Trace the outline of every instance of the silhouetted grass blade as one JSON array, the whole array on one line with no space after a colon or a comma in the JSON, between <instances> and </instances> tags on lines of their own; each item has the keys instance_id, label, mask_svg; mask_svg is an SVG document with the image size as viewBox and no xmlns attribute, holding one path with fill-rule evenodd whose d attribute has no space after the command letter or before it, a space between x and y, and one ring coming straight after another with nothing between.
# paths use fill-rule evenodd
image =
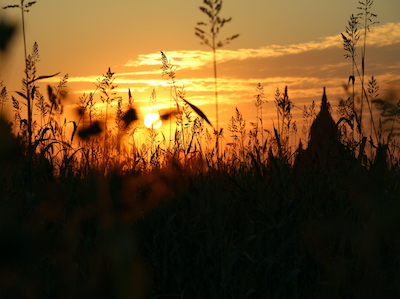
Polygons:
<instances>
[{"instance_id":1,"label":"silhouetted grass blade","mask_svg":"<svg viewBox=\"0 0 400 299\"><path fill-rule=\"evenodd\" d=\"M4 7L3 8L3 9L12 8L20 8L20 6L18 5L8 5Z\"/></svg>"},{"instance_id":2,"label":"silhouetted grass blade","mask_svg":"<svg viewBox=\"0 0 400 299\"><path fill-rule=\"evenodd\" d=\"M187 104L202 118L215 130L213 126L210 121L209 121L207 117L199 108L192 104L188 101L182 97L180 98Z\"/></svg>"},{"instance_id":3,"label":"silhouetted grass blade","mask_svg":"<svg viewBox=\"0 0 400 299\"><path fill-rule=\"evenodd\" d=\"M27 96L21 92L17 91L16 92L16 93L25 99L28 100Z\"/></svg>"},{"instance_id":4,"label":"silhouetted grass blade","mask_svg":"<svg viewBox=\"0 0 400 299\"><path fill-rule=\"evenodd\" d=\"M35 1L34 1L27 3L25 6L25 8L28 8L37 2Z\"/></svg>"},{"instance_id":5,"label":"silhouetted grass blade","mask_svg":"<svg viewBox=\"0 0 400 299\"><path fill-rule=\"evenodd\" d=\"M57 73L52 75L39 76L39 77L32 80L27 83L28 85L36 81L43 79L51 78L57 76L60 72Z\"/></svg>"},{"instance_id":6,"label":"silhouetted grass blade","mask_svg":"<svg viewBox=\"0 0 400 299\"><path fill-rule=\"evenodd\" d=\"M72 122L74 128L73 131L71 135L71 142L72 142L76 133L78 125L77 127L77 125L75 121L71 121L71 124Z\"/></svg>"}]
</instances>

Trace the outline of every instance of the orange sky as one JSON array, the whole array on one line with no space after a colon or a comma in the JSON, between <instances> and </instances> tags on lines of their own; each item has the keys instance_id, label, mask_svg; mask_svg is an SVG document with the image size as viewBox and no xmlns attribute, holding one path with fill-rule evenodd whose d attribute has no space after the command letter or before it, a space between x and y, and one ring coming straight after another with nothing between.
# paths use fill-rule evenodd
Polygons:
<instances>
[{"instance_id":1,"label":"orange sky","mask_svg":"<svg viewBox=\"0 0 400 299\"><path fill-rule=\"evenodd\" d=\"M60 72L60 77L69 73L69 90L76 99L84 92L94 91L96 79L106 72L109 66L116 75L116 84L126 100L129 87L137 104L144 108L150 107L149 99L154 88L157 93L157 102L161 107L169 105L169 91L166 78L161 76L161 50L177 67L177 86L185 86L186 98L204 111L211 121L215 123L212 58L211 53L193 33L197 21L206 21L206 17L198 8L203 1L176 0L172 1L157 0L141 1L115 0L111 2L88 0L50 1L38 0L26 15L27 41L30 49L35 40L39 45L40 61L38 65L38 75L46 75ZM350 15L358 13L358 1L341 0L331 1L310 0L304 1L291 0L263 1L226 0L220 16L234 18L221 30L221 37L227 37L237 33L241 36L218 52L218 64L220 103L220 123L223 128L238 106L248 123L256 120L256 110L253 102L257 82L263 84L267 102L264 107L264 123L270 126L276 114L273 98L276 88L284 89L288 85L290 99L298 107L320 100L325 85L328 97L334 107L338 99L346 96L342 87L351 73L351 60L345 58L340 33L344 32ZM367 78L374 74L380 85L382 98L388 89L400 90L400 1L396 0L374 1L372 12L378 15L379 24L372 26L368 38L366 60L366 72ZM23 76L23 56L21 32L17 33L12 43L12 47L7 56L0 56L0 76L9 91L20 90L20 80ZM16 23L20 22L20 12L16 9L1 10L0 17ZM299 129L302 125L301 109L294 109ZM0 6L19 4L19 0L0 0ZM58 78L42 83L57 85Z\"/></svg>"}]
</instances>

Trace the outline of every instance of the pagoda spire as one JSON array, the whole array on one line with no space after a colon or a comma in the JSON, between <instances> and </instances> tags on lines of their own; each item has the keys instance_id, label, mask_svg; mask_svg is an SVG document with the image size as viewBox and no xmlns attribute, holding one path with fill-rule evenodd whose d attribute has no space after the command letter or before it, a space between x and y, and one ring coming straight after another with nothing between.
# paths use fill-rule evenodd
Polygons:
<instances>
[{"instance_id":1,"label":"pagoda spire","mask_svg":"<svg viewBox=\"0 0 400 299\"><path fill-rule=\"evenodd\" d=\"M324 86L323 90L323 94L321 102L321 109L320 111L324 113L329 112L329 108L327 100L326 92L326 88Z\"/></svg>"}]
</instances>

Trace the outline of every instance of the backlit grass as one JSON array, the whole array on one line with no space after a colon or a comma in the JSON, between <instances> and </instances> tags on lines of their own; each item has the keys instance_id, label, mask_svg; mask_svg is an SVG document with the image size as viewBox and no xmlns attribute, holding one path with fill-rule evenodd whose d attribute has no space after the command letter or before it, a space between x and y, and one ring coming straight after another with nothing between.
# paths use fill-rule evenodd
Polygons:
<instances>
[{"instance_id":1,"label":"backlit grass","mask_svg":"<svg viewBox=\"0 0 400 299\"><path fill-rule=\"evenodd\" d=\"M321 103L313 103L303 109L303 125L291 117L296 100L289 97L290 86L276 92L274 96L277 117L272 130L267 130L262 115L265 96L262 84L256 86L254 101L255 120L245 120L239 110L235 110L226 128L215 130L207 115L190 101L176 76L172 62L161 52L162 73L171 84L171 108L160 115L171 133L169 138L151 127L139 138L139 117L135 103L129 91L122 97L116 93L115 75L110 68L98 80L92 93L81 95L75 120L65 119L63 112L69 75L61 77L58 86L42 86L40 80L57 75L37 76L36 71L39 49L36 43L27 59L23 90L11 95L0 80L1 108L9 100L13 105L13 120L0 119L0 298L396 298L400 296L400 252L399 223L400 203L399 148L396 136L398 125L398 107L377 98L379 85L373 76L367 87L361 86L363 98L380 109L385 123L391 123L387 132L381 121L370 136L364 133L361 108L354 105L354 90L335 112L329 104L329 92L321 87ZM219 149L221 137L226 139L226 146ZM304 135L301 139L297 128L300 124ZM152 105L157 100L155 92L151 96Z\"/></svg>"}]
</instances>

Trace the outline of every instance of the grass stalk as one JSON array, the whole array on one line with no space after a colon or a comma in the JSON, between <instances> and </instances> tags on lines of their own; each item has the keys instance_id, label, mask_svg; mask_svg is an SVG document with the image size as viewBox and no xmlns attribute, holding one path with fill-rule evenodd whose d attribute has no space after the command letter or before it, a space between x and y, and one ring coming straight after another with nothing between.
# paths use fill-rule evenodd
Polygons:
<instances>
[{"instance_id":1,"label":"grass stalk","mask_svg":"<svg viewBox=\"0 0 400 299\"><path fill-rule=\"evenodd\" d=\"M225 23L230 22L232 18L225 19L220 17L219 15L222 8L223 1L221 0L209 1L211 0L203 0L205 6L200 6L200 10L208 17L208 22L197 22L198 27L195 27L195 35L201 39L201 44L208 46L212 49L213 57L214 83L216 125L216 146L217 160L220 156L220 144L219 140L221 133L219 127L218 93L217 80L217 49L222 48L225 44L229 44L233 40L237 38L240 35L238 34L233 35L223 40L217 41L218 36L221 28L223 27Z\"/></svg>"}]
</instances>

